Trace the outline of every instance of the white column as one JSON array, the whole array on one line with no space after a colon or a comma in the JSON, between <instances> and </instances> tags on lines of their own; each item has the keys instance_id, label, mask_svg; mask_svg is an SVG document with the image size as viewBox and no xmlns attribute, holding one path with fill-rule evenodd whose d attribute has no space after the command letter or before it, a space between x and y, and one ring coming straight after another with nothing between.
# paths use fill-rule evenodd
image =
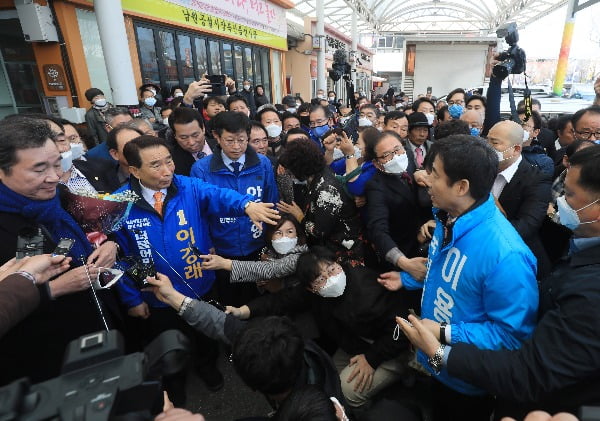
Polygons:
<instances>
[{"instance_id":1,"label":"white column","mask_svg":"<svg viewBox=\"0 0 600 421\"><path fill-rule=\"evenodd\" d=\"M104 56L109 82L111 88L114 105L138 105L137 89L136 88L124 20L123 12L120 0L102 0L94 2L94 8Z\"/></svg>"},{"instance_id":2,"label":"white column","mask_svg":"<svg viewBox=\"0 0 600 421\"><path fill-rule=\"evenodd\" d=\"M324 25L324 0L316 0L316 13L317 17L316 28L316 32L315 36L319 37L321 47L317 54L317 89L322 89L327 92L326 77L325 53L326 41Z\"/></svg>"},{"instance_id":3,"label":"white column","mask_svg":"<svg viewBox=\"0 0 600 421\"><path fill-rule=\"evenodd\" d=\"M354 9L352 15L351 38L351 48L354 55L354 60L351 64L352 69L351 78L355 90L357 90L356 82L357 80L357 60L359 56L358 49L358 39L357 18L357 14Z\"/></svg>"}]
</instances>

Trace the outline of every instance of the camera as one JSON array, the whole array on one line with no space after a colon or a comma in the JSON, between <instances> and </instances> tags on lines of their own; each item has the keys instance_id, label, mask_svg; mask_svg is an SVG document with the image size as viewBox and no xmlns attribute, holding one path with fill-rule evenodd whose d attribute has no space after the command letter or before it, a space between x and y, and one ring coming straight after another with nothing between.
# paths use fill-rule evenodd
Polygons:
<instances>
[{"instance_id":1,"label":"camera","mask_svg":"<svg viewBox=\"0 0 600 421\"><path fill-rule=\"evenodd\" d=\"M127 259L133 263L124 271L134 283L136 287L141 290L147 287L151 286L146 280L147 277L156 277L156 270L153 263L146 263L142 261L138 258L131 257Z\"/></svg>"},{"instance_id":2,"label":"camera","mask_svg":"<svg viewBox=\"0 0 600 421\"><path fill-rule=\"evenodd\" d=\"M345 50L338 49L334 52L333 57L333 61L332 68L329 72L329 76L333 81L337 81L344 76L349 76L351 72L351 67L349 63L346 62L347 54ZM344 78L345 80L349 80L349 78Z\"/></svg>"},{"instance_id":3,"label":"camera","mask_svg":"<svg viewBox=\"0 0 600 421\"><path fill-rule=\"evenodd\" d=\"M492 72L494 76L500 79L504 79L510 74L517 74L525 72L526 68L526 53L517 45L519 37L516 23L512 22L498 28L496 32L498 38L504 38L509 47L507 50L499 54L497 59L502 61L494 66Z\"/></svg>"},{"instance_id":4,"label":"camera","mask_svg":"<svg viewBox=\"0 0 600 421\"><path fill-rule=\"evenodd\" d=\"M151 419L162 410L163 398L160 376L180 371L187 360L190 344L182 333L174 330L165 331L151 342L143 352L124 355L124 340L117 330L98 332L80 337L69 344L66 353L63 368L60 376L38 384L32 385L24 378L0 388L0 420L80 420Z\"/></svg>"},{"instance_id":5,"label":"camera","mask_svg":"<svg viewBox=\"0 0 600 421\"><path fill-rule=\"evenodd\" d=\"M206 76L210 83L212 88L211 92L206 95L210 97L215 96L223 96L227 94L225 83L226 77L223 75L208 75Z\"/></svg>"},{"instance_id":6,"label":"camera","mask_svg":"<svg viewBox=\"0 0 600 421\"><path fill-rule=\"evenodd\" d=\"M16 258L18 260L28 256L34 256L43 254L44 250L44 238L40 228L28 227L30 228L25 228L19 231L17 239Z\"/></svg>"}]
</instances>

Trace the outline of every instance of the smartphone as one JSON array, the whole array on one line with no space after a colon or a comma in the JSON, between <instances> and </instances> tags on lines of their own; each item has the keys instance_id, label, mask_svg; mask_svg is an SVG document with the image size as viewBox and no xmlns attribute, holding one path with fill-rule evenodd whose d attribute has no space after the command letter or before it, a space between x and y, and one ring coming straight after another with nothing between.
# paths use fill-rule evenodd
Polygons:
<instances>
[{"instance_id":1,"label":"smartphone","mask_svg":"<svg viewBox=\"0 0 600 421\"><path fill-rule=\"evenodd\" d=\"M225 83L226 77L223 75L207 75L206 77L209 81L211 85L212 91L206 95L208 96L223 96L227 94Z\"/></svg>"},{"instance_id":2,"label":"smartphone","mask_svg":"<svg viewBox=\"0 0 600 421\"><path fill-rule=\"evenodd\" d=\"M53 257L54 256L60 255L67 256L74 244L75 240L73 239L65 238L61 238L57 246L52 253Z\"/></svg>"},{"instance_id":3,"label":"smartphone","mask_svg":"<svg viewBox=\"0 0 600 421\"><path fill-rule=\"evenodd\" d=\"M427 88L426 93L428 94L432 94L432 87L430 86L428 87Z\"/></svg>"},{"instance_id":4,"label":"smartphone","mask_svg":"<svg viewBox=\"0 0 600 421\"><path fill-rule=\"evenodd\" d=\"M417 315L415 311L413 310L415 309L409 308L408 310L409 314L413 315L415 317L420 320L421 320L421 317Z\"/></svg>"}]
</instances>

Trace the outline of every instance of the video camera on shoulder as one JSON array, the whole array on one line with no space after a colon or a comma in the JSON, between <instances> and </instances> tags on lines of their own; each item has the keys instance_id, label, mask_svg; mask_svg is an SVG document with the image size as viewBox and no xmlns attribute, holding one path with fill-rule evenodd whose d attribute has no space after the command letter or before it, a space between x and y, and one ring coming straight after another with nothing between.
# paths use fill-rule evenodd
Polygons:
<instances>
[{"instance_id":1,"label":"video camera on shoulder","mask_svg":"<svg viewBox=\"0 0 600 421\"><path fill-rule=\"evenodd\" d=\"M165 331L158 336L141 352L124 355L124 341L119 331L111 330L85 335L71 342L68 346L60 376L32 386L25 377L0 388L0 419L8 421L17 420L60 420L64 421L77 420L95 421L131 419L140 420L151 420L162 410L163 400L161 377L178 372L184 368L189 356L189 342L181 332L173 330Z\"/></svg>"},{"instance_id":2,"label":"video camera on shoulder","mask_svg":"<svg viewBox=\"0 0 600 421\"><path fill-rule=\"evenodd\" d=\"M44 253L44 237L40 228L28 227L19 231L17 239L16 254L16 259L19 260L25 258L23 257L40 255Z\"/></svg>"}]
</instances>

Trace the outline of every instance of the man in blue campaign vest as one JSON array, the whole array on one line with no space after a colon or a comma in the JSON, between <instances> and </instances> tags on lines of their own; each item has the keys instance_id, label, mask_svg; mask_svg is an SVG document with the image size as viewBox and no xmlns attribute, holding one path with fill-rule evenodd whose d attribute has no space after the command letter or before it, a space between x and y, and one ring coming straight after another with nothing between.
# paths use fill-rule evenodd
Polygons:
<instances>
[{"instance_id":1,"label":"man in blue campaign vest","mask_svg":"<svg viewBox=\"0 0 600 421\"><path fill-rule=\"evenodd\" d=\"M264 222L273 223L278 213L265 203L255 203L254 197L214 186L192 178L174 175L174 164L169 150L163 140L152 136L141 136L130 141L124 148L123 153L130 166L131 180L118 191L132 190L140 197L131 210L121 230L117 233L119 242L126 256L139 256L144 263L153 263L157 271L168 275L173 281L174 287L184 295L200 299L211 289L214 281L214 271L202 271L201 262L190 246L191 242L200 253L207 254L212 244L209 237L207 219L212 215L221 215L225 217L238 217L245 214L255 223ZM191 336L190 331L173 310L162 303L150 292L142 292L128 278L118 284L118 292L131 317L136 319L130 319L144 344L164 330L176 328ZM218 348L205 337L197 337L199 373L211 390L218 390L223 385L223 378L215 367ZM185 379L183 372L163 379L172 401L179 405L185 404Z\"/></svg>"},{"instance_id":2,"label":"man in blue campaign vest","mask_svg":"<svg viewBox=\"0 0 600 421\"><path fill-rule=\"evenodd\" d=\"M218 147L214 154L199 160L192 167L190 175L217 186L234 190L242 194L252 195L256 202L278 203L279 198L272 165L267 157L256 153L253 148L247 146L251 128L250 121L244 113L236 112L222 112L213 119L213 133L218 143ZM209 217L209 230L216 254L227 258L238 260L257 260L261 250L265 245L263 232L254 225L248 217L231 217L216 214ZM231 285L229 281L230 271L217 271L217 280L215 290L219 300L225 304L237 306L244 304L257 295L256 285L243 283Z\"/></svg>"},{"instance_id":3,"label":"man in blue campaign vest","mask_svg":"<svg viewBox=\"0 0 600 421\"><path fill-rule=\"evenodd\" d=\"M423 322L431 332L445 344L470 343L482 349L517 349L533 333L538 307L538 294L535 258L514 228L497 207L490 192L497 173L498 159L493 149L483 141L467 135L454 135L436 142L431 148L427 163L429 192L434 206L435 226L429 249L427 274L424 283L417 282L407 273L390 272L381 276L380 282L388 287L423 288L422 311ZM484 391L448 374L441 364L442 354L430 358L419 350L418 361L434 375L432 384L434 420L488 420L493 408L493 398Z\"/></svg>"}]
</instances>

